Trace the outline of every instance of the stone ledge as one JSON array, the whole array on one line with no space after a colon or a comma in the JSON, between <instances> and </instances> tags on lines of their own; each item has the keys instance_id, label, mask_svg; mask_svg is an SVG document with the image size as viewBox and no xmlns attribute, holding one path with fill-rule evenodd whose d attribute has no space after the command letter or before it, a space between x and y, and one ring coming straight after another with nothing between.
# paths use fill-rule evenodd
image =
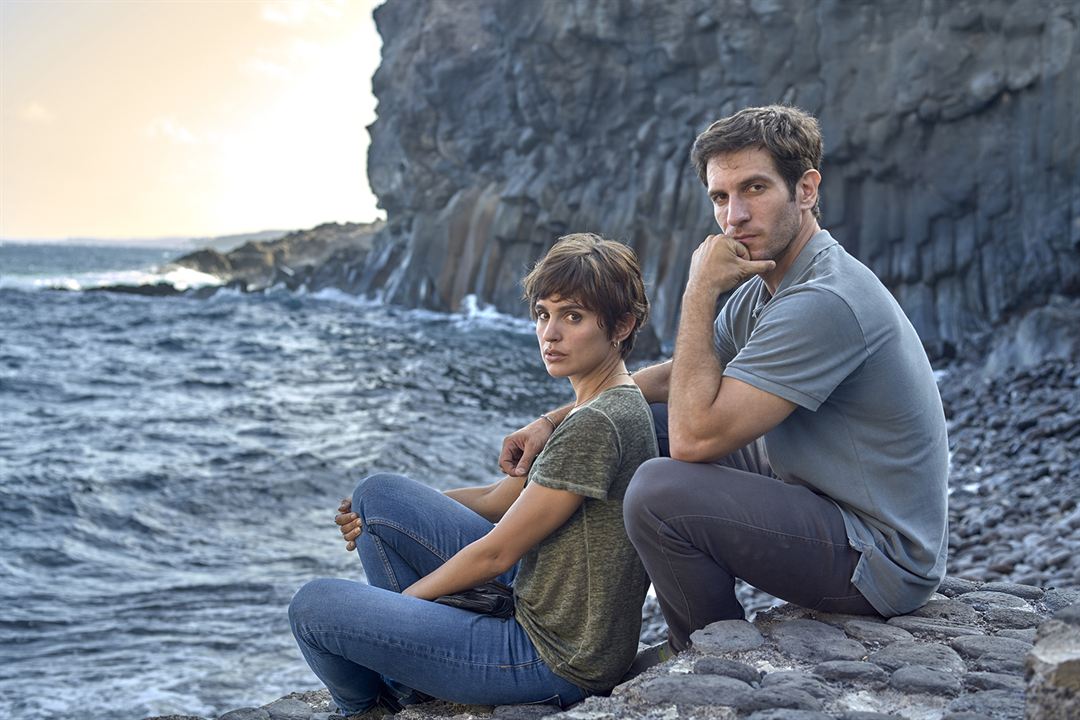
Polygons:
<instances>
[{"instance_id":1,"label":"stone ledge","mask_svg":"<svg viewBox=\"0 0 1080 720\"><path fill-rule=\"evenodd\" d=\"M694 633L692 649L615 688L610 697L592 697L565 712L543 706L465 706L437 701L411 706L392 716L400 720L539 720L596 720L677 718L775 720L871 720L875 718L1030 720L1063 720L1080 717L1080 603L1061 608L1062 593L1021 585L948 580L928 604L906 616L889 619L818 613L786 604L759 614L754 622L722 621ZM325 691L292 694L261 708L244 708L220 715L218 720L339 720ZM1038 619L1038 633L1026 640L995 612L1003 608L1025 612ZM349 720L375 720L388 714L375 708ZM939 632L944 625L964 632ZM177 720L176 715L147 720Z\"/></svg>"}]
</instances>

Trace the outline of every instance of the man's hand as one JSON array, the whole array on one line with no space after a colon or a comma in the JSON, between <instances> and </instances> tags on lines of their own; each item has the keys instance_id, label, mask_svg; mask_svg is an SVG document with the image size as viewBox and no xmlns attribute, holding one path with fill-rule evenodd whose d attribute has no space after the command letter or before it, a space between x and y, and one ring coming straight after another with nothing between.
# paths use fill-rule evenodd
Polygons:
<instances>
[{"instance_id":1,"label":"man's hand","mask_svg":"<svg viewBox=\"0 0 1080 720\"><path fill-rule=\"evenodd\" d=\"M356 546L355 541L362 532L362 525L358 516L351 511L351 500L347 498L343 499L338 509L339 511L335 517L335 521L346 542L346 550L349 551L355 550Z\"/></svg>"},{"instance_id":2,"label":"man's hand","mask_svg":"<svg viewBox=\"0 0 1080 720\"><path fill-rule=\"evenodd\" d=\"M535 458L541 451L554 430L552 424L543 418L539 418L526 426L505 437L503 441L502 449L499 459L499 467L502 472L510 476L519 477L527 475Z\"/></svg>"},{"instance_id":3,"label":"man's hand","mask_svg":"<svg viewBox=\"0 0 1080 720\"><path fill-rule=\"evenodd\" d=\"M746 246L734 239L733 233L721 235L709 235L694 252L691 263L687 285L687 292L699 292L706 293L714 300L719 295L736 287L752 276L761 274L773 270L776 264L771 260L756 261L752 259ZM735 232L733 227L728 233Z\"/></svg>"}]
</instances>

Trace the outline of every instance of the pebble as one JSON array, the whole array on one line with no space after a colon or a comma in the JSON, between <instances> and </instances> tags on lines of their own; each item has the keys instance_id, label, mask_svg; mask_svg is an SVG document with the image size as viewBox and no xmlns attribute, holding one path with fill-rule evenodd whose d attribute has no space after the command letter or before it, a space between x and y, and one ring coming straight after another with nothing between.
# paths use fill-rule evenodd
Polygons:
<instances>
[{"instance_id":1,"label":"pebble","mask_svg":"<svg viewBox=\"0 0 1080 720\"><path fill-rule=\"evenodd\" d=\"M914 640L913 634L895 625L881 622L870 622L862 620L852 620L842 626L849 636L865 644L872 645L883 645L902 640Z\"/></svg>"},{"instance_id":2,"label":"pebble","mask_svg":"<svg viewBox=\"0 0 1080 720\"><path fill-rule=\"evenodd\" d=\"M893 688L906 693L923 693L935 695L957 696L961 690L961 682L958 677L918 665L909 665L900 668L893 672L888 682Z\"/></svg>"},{"instance_id":3,"label":"pebble","mask_svg":"<svg viewBox=\"0 0 1080 720\"><path fill-rule=\"evenodd\" d=\"M270 715L266 709L250 707L248 708L242 708L230 711L218 717L218 720L270 720ZM306 719L310 714L310 710L308 707L308 715L304 715Z\"/></svg>"},{"instance_id":4,"label":"pebble","mask_svg":"<svg viewBox=\"0 0 1080 720\"><path fill-rule=\"evenodd\" d=\"M976 627L955 624L947 621L921 617L901 616L889 620L889 625L906 630L911 634L918 637L936 639L949 639L960 636L969 635L979 635L983 634L982 630Z\"/></svg>"},{"instance_id":5,"label":"pebble","mask_svg":"<svg viewBox=\"0 0 1080 720\"><path fill-rule=\"evenodd\" d=\"M749 650L759 647L764 643L764 639L759 630L750 623L743 620L728 620L713 623L706 627L691 634L690 639L693 646L700 651L706 653L716 653Z\"/></svg>"},{"instance_id":6,"label":"pebble","mask_svg":"<svg viewBox=\"0 0 1080 720\"><path fill-rule=\"evenodd\" d=\"M698 674L707 674L722 675L740 680L751 685L759 685L762 675L760 671L744 663L724 658L712 657L707 657L697 661L694 665L694 672Z\"/></svg>"},{"instance_id":7,"label":"pebble","mask_svg":"<svg viewBox=\"0 0 1080 720\"><path fill-rule=\"evenodd\" d=\"M862 644L847 637L843 631L832 626L815 620L804 619L791 621L774 627L771 636L777 643L781 651L793 657L811 662L817 662L829 660L857 660L866 656L867 650Z\"/></svg>"},{"instance_id":8,"label":"pebble","mask_svg":"<svg viewBox=\"0 0 1080 720\"><path fill-rule=\"evenodd\" d=\"M960 674L967 670L964 661L952 648L936 643L925 643L914 641L898 641L870 655L869 661L882 667L891 672L908 665L917 665L945 672Z\"/></svg>"},{"instance_id":9,"label":"pebble","mask_svg":"<svg viewBox=\"0 0 1080 720\"><path fill-rule=\"evenodd\" d=\"M1020 692L1007 690L989 690L968 694L952 700L947 706L947 710L953 713L971 713L981 717L993 720L1017 720L1024 717L1024 694Z\"/></svg>"},{"instance_id":10,"label":"pebble","mask_svg":"<svg viewBox=\"0 0 1080 720\"><path fill-rule=\"evenodd\" d=\"M817 665L812 669L815 674L829 681L854 681L865 682L873 684L882 683L888 680L888 674L879 666L869 662L859 661L828 661Z\"/></svg>"}]
</instances>

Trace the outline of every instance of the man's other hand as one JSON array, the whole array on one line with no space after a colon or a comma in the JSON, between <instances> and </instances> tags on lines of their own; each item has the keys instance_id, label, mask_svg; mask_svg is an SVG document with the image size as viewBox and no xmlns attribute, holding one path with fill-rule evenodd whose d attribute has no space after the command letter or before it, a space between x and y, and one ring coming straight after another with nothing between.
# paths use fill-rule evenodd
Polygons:
<instances>
[{"instance_id":1,"label":"man's other hand","mask_svg":"<svg viewBox=\"0 0 1080 720\"><path fill-rule=\"evenodd\" d=\"M503 441L502 449L499 459L499 470L509 476L518 477L527 476L533 461L540 452L553 432L553 424L544 418L539 418L526 426L505 437Z\"/></svg>"}]
</instances>

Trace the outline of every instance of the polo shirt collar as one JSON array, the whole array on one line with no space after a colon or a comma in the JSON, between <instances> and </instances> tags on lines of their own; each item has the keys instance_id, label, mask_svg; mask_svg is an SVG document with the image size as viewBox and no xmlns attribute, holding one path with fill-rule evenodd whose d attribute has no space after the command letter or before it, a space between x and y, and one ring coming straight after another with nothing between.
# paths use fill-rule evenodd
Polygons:
<instances>
[{"instance_id":1,"label":"polo shirt collar","mask_svg":"<svg viewBox=\"0 0 1080 720\"><path fill-rule=\"evenodd\" d=\"M833 246L838 244L827 230L822 229L815 233L809 240L788 270L777 289L776 294L778 294L791 285L797 278L801 277L819 253Z\"/></svg>"}]
</instances>

